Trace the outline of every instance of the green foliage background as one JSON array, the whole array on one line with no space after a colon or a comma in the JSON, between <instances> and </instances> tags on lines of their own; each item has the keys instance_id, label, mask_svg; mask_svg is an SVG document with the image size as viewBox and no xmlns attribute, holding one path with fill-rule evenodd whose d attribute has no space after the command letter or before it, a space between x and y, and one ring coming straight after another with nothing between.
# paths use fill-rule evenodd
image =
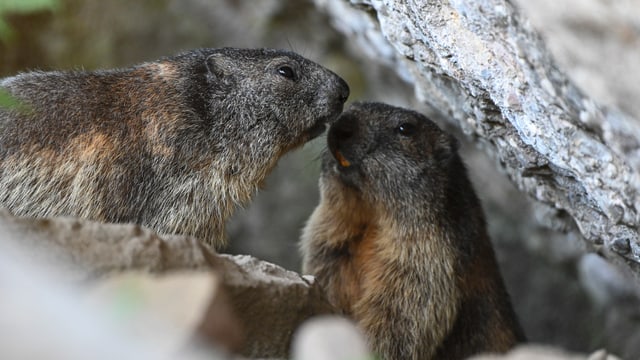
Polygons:
<instances>
[{"instance_id":1,"label":"green foliage background","mask_svg":"<svg viewBox=\"0 0 640 360\"><path fill-rule=\"evenodd\" d=\"M8 41L13 35L13 31L4 17L9 14L24 14L38 11L51 10L55 10L58 5L58 0L0 0L0 39L3 41ZM0 94L0 99L3 97Z\"/></svg>"},{"instance_id":2,"label":"green foliage background","mask_svg":"<svg viewBox=\"0 0 640 360\"><path fill-rule=\"evenodd\" d=\"M58 0L0 0L0 40L7 42L11 40L14 34L12 29L7 22L5 18L7 15L14 14L24 14L38 11L55 10L58 5ZM18 105L15 99L14 99L5 91L0 88L0 107L14 107Z\"/></svg>"}]
</instances>

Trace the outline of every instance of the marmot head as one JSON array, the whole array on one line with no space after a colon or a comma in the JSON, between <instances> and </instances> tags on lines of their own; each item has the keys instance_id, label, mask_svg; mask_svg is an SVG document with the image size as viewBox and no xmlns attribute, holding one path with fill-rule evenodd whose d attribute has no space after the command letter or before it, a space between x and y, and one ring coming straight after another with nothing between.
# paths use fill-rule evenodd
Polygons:
<instances>
[{"instance_id":1,"label":"marmot head","mask_svg":"<svg viewBox=\"0 0 640 360\"><path fill-rule=\"evenodd\" d=\"M215 125L214 133L222 138L236 142L257 142L268 141L283 147L282 152L287 151L321 134L328 122L333 122L342 111L344 103L349 95L349 88L345 81L334 73L310 60L290 51L267 49L244 49L224 48L205 50L205 65L208 99L205 99L214 119L224 119L233 120L234 124L218 120Z\"/></svg>"},{"instance_id":2,"label":"marmot head","mask_svg":"<svg viewBox=\"0 0 640 360\"><path fill-rule=\"evenodd\" d=\"M454 138L441 130L436 124L417 112L378 103L356 103L343 113L328 132L328 150L323 159L323 186L342 186L341 191L352 191L362 200L376 207L381 204L390 210L409 209L428 203L440 203L447 194L451 176L459 171L462 165L457 154L457 143ZM460 176L466 177L462 166Z\"/></svg>"}]
</instances>

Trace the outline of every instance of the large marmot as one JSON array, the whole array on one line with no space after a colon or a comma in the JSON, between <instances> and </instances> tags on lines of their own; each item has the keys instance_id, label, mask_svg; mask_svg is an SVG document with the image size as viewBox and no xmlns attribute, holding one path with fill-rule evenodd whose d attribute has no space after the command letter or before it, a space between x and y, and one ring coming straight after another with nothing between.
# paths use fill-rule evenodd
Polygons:
<instances>
[{"instance_id":1,"label":"large marmot","mask_svg":"<svg viewBox=\"0 0 640 360\"><path fill-rule=\"evenodd\" d=\"M224 223L237 205L247 202L283 154L322 133L326 124L339 115L349 94L349 87L339 76L317 64L292 52L266 49L241 49L225 48L196 50L125 69L87 72L31 72L0 80L0 89L8 92L21 104L11 109L0 109L0 203L16 215L37 217L70 216L106 222L131 222L148 226L162 233L193 235L210 244L224 244Z\"/></svg>"},{"instance_id":2,"label":"large marmot","mask_svg":"<svg viewBox=\"0 0 640 360\"><path fill-rule=\"evenodd\" d=\"M333 305L355 320L365 333L373 350L384 359L462 359L479 352L505 352L524 338L503 283L486 228L482 209L457 150L456 141L422 115L415 112L377 103L354 104L328 131L328 151L324 154L320 184L321 202L312 215L303 233L302 244L304 273L314 274Z\"/></svg>"}]
</instances>

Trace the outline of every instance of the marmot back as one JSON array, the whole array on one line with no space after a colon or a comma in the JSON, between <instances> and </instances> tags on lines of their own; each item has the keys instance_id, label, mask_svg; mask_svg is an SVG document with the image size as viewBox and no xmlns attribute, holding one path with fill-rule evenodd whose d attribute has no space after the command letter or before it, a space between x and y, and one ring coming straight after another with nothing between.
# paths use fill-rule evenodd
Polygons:
<instances>
[{"instance_id":1,"label":"marmot back","mask_svg":"<svg viewBox=\"0 0 640 360\"><path fill-rule=\"evenodd\" d=\"M247 202L282 155L322 133L326 124L338 117L349 93L348 85L337 75L315 63L292 52L266 49L239 49L225 48L196 50L125 69L88 72L31 72L0 80L0 86L18 100L21 105L13 109L0 109L0 204L17 215L34 217L71 216L106 222L130 222L149 226L162 233L192 235L214 245L224 244L224 222L237 205Z\"/></svg>"},{"instance_id":2,"label":"marmot back","mask_svg":"<svg viewBox=\"0 0 640 360\"><path fill-rule=\"evenodd\" d=\"M303 272L315 275L318 282L326 291L330 302L354 319L366 334L373 350L384 359L462 359L481 352L505 352L524 338L505 289L485 226L483 211L458 154L455 140L422 115L415 112L377 103L354 104L329 130L327 151L324 155L320 182L321 200L308 222L302 236Z\"/></svg>"}]
</instances>

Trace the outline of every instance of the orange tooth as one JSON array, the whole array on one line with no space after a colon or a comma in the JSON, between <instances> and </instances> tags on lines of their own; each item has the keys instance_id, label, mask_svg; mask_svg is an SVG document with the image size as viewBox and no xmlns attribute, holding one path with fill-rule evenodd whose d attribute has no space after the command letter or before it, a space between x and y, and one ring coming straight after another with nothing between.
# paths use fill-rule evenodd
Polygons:
<instances>
[{"instance_id":1,"label":"orange tooth","mask_svg":"<svg viewBox=\"0 0 640 360\"><path fill-rule=\"evenodd\" d=\"M335 154L336 158L341 166L344 167L348 167L351 165L349 161L338 151L336 151Z\"/></svg>"}]
</instances>

